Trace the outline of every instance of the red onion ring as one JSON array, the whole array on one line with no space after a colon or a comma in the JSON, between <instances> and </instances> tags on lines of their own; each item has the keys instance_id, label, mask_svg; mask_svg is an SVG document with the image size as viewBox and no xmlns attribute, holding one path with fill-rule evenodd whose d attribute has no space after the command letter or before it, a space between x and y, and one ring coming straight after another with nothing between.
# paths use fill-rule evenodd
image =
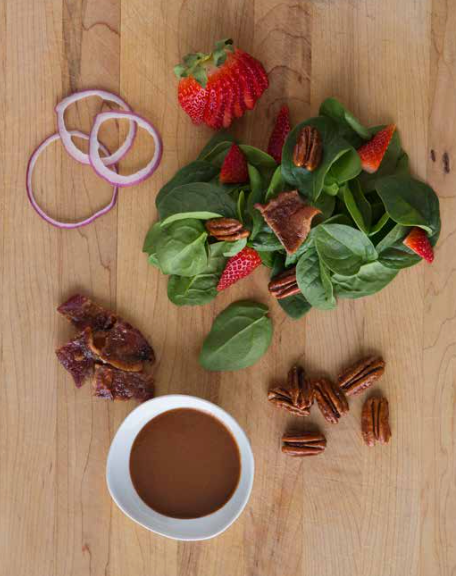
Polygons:
<instances>
[{"instance_id":1,"label":"red onion ring","mask_svg":"<svg viewBox=\"0 0 456 576\"><path fill-rule=\"evenodd\" d=\"M157 168L160 162L162 154L162 142L159 134L152 124L140 116L130 111L113 111L100 113L96 117L91 130L89 144L89 156L90 162L93 168L98 175L113 185L120 187L132 186L141 182L150 176ZM121 175L113 172L105 166L100 156L99 149L98 133L101 126L105 121L111 119L129 119L137 123L138 126L146 130L153 137L155 144L154 154L150 162L146 166L135 173L130 175Z\"/></svg>"},{"instance_id":2,"label":"red onion ring","mask_svg":"<svg viewBox=\"0 0 456 576\"><path fill-rule=\"evenodd\" d=\"M38 204L35 198L32 186L32 179L33 171L39 156L48 145L61 138L60 133L55 133L44 140L36 149L31 156L28 163L26 174L26 183L27 195L30 202L35 211L48 223L58 228L65 229L74 229L89 224L101 216L109 212L116 204L118 191L117 187L114 187L112 196L110 202L104 207L89 217L81 221L72 223L58 221L47 214ZM86 140L90 140L88 135L76 130L68 131L70 138L75 136ZM105 146L99 143L100 149L106 154L110 154Z\"/></svg>"},{"instance_id":3,"label":"red onion ring","mask_svg":"<svg viewBox=\"0 0 456 576\"><path fill-rule=\"evenodd\" d=\"M64 113L68 106L78 101L92 96L96 96L108 101L113 102L124 110L131 111L131 107L121 98L113 93L102 90L93 89L75 93L63 99L55 108L57 116L58 132L60 135L63 145L70 156L77 161L83 164L90 164L89 155L81 151L73 142L70 133L65 124ZM136 133L137 127L135 122L131 121L129 131L125 140L115 153L109 155L102 159L103 164L109 166L117 163L130 149L133 143Z\"/></svg>"}]
</instances>

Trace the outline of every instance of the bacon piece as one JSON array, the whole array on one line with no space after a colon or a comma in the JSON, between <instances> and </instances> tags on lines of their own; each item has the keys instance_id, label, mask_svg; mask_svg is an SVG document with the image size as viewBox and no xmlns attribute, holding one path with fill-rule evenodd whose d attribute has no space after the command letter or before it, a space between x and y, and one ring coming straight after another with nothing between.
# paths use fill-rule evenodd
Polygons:
<instances>
[{"instance_id":1,"label":"bacon piece","mask_svg":"<svg viewBox=\"0 0 456 576\"><path fill-rule=\"evenodd\" d=\"M56 354L58 359L65 369L69 371L73 378L77 387L81 387L88 378L92 376L95 363L93 355L87 345L87 334L83 332L75 338L56 350Z\"/></svg>"},{"instance_id":2,"label":"bacon piece","mask_svg":"<svg viewBox=\"0 0 456 576\"><path fill-rule=\"evenodd\" d=\"M138 372L142 371L144 367L144 362L154 362L155 358L153 350L144 337L141 332L123 320L119 320L112 329L108 331L90 332L89 336L88 345L90 349L100 360L117 368L125 371Z\"/></svg>"},{"instance_id":3,"label":"bacon piece","mask_svg":"<svg viewBox=\"0 0 456 576\"><path fill-rule=\"evenodd\" d=\"M93 381L93 396L114 400L128 400L133 398L142 401L152 398L154 394L154 386L152 376L148 374L127 372L106 366L100 365L95 366L95 375Z\"/></svg>"},{"instance_id":4,"label":"bacon piece","mask_svg":"<svg viewBox=\"0 0 456 576\"><path fill-rule=\"evenodd\" d=\"M259 204L254 205L262 214L266 222L274 232L284 247L287 253L291 254L295 253L305 240L309 233L313 217L322 211L305 203L302 199L297 190L282 193L265 205Z\"/></svg>"},{"instance_id":5,"label":"bacon piece","mask_svg":"<svg viewBox=\"0 0 456 576\"><path fill-rule=\"evenodd\" d=\"M117 320L117 316L110 311L98 305L86 297L80 294L76 294L57 308L57 311L64 316L77 328L82 330L88 327L94 330L108 330L113 327Z\"/></svg>"}]
</instances>

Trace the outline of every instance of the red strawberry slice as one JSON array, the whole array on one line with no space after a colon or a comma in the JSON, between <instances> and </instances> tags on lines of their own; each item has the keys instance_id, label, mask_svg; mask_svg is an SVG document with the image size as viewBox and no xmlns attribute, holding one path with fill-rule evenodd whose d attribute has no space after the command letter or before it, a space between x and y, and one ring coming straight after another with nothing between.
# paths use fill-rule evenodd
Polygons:
<instances>
[{"instance_id":1,"label":"red strawberry slice","mask_svg":"<svg viewBox=\"0 0 456 576\"><path fill-rule=\"evenodd\" d=\"M281 163L283 146L288 135L291 129L289 110L288 106L284 105L280 110L277 116L274 128L270 137L267 151L275 160L279 164Z\"/></svg>"},{"instance_id":2,"label":"red strawberry slice","mask_svg":"<svg viewBox=\"0 0 456 576\"><path fill-rule=\"evenodd\" d=\"M227 88L226 92L225 101L225 105L222 122L224 128L228 128L231 124L234 116L234 103L236 95L234 87L234 83L230 76L226 75Z\"/></svg>"},{"instance_id":3,"label":"red strawberry slice","mask_svg":"<svg viewBox=\"0 0 456 576\"><path fill-rule=\"evenodd\" d=\"M259 88L260 92L258 98L268 88L269 82L267 74L262 64L256 59L247 53L243 52L242 57L249 65L256 79L256 82Z\"/></svg>"},{"instance_id":4,"label":"red strawberry slice","mask_svg":"<svg viewBox=\"0 0 456 576\"><path fill-rule=\"evenodd\" d=\"M226 156L222 165L219 179L221 183L242 183L247 181L249 177L248 172L248 167L246 158L239 146L233 143Z\"/></svg>"},{"instance_id":5,"label":"red strawberry slice","mask_svg":"<svg viewBox=\"0 0 456 576\"><path fill-rule=\"evenodd\" d=\"M237 254L229 259L224 270L217 286L217 291L222 291L249 275L261 264L261 259L258 253L253 249L249 247L246 247Z\"/></svg>"},{"instance_id":6,"label":"red strawberry slice","mask_svg":"<svg viewBox=\"0 0 456 576\"><path fill-rule=\"evenodd\" d=\"M201 86L194 78L190 77L181 80L178 97L179 102L184 111L189 115L193 122L198 125L202 123L204 119L204 115L209 95L208 91Z\"/></svg>"},{"instance_id":7,"label":"red strawberry slice","mask_svg":"<svg viewBox=\"0 0 456 576\"><path fill-rule=\"evenodd\" d=\"M256 102L262 94L262 85L254 68L252 64L242 51L237 50L237 57L239 64L240 69L242 72L247 82L252 94L254 102L253 104L254 106Z\"/></svg>"},{"instance_id":8,"label":"red strawberry slice","mask_svg":"<svg viewBox=\"0 0 456 576\"><path fill-rule=\"evenodd\" d=\"M396 129L396 125L392 124L378 132L371 140L359 148L358 151L361 161L362 169L369 173L373 173L377 171L380 165Z\"/></svg>"},{"instance_id":9,"label":"red strawberry slice","mask_svg":"<svg viewBox=\"0 0 456 576\"><path fill-rule=\"evenodd\" d=\"M418 227L414 227L408 235L403 242L406 246L422 258L428 262L432 263L434 259L434 255L433 248L425 231Z\"/></svg>"}]
</instances>

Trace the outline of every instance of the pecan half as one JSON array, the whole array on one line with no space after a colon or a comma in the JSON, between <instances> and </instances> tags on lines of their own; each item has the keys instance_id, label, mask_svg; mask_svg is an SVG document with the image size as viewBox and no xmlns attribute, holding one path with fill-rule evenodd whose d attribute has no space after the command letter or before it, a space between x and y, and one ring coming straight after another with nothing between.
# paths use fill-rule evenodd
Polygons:
<instances>
[{"instance_id":1,"label":"pecan half","mask_svg":"<svg viewBox=\"0 0 456 576\"><path fill-rule=\"evenodd\" d=\"M363 406L361 420L361 428L364 441L369 447L374 446L376 442L383 444L387 444L391 437L391 431L389 423L389 407L387 399L383 397L372 397L367 400Z\"/></svg>"},{"instance_id":2,"label":"pecan half","mask_svg":"<svg viewBox=\"0 0 456 576\"><path fill-rule=\"evenodd\" d=\"M303 457L321 454L325 449L327 444L325 436L323 434L316 432L301 432L303 433L289 434L285 434L282 438L283 445L282 446L282 452L291 456Z\"/></svg>"},{"instance_id":3,"label":"pecan half","mask_svg":"<svg viewBox=\"0 0 456 576\"><path fill-rule=\"evenodd\" d=\"M233 242L248 237L250 233L248 230L244 229L242 223L233 218L216 218L207 221L205 225L206 229L210 235L220 241Z\"/></svg>"},{"instance_id":4,"label":"pecan half","mask_svg":"<svg viewBox=\"0 0 456 576\"><path fill-rule=\"evenodd\" d=\"M272 279L268 284L268 288L271 295L278 299L282 299L300 293L300 289L298 286L296 278L296 267L286 270Z\"/></svg>"},{"instance_id":5,"label":"pecan half","mask_svg":"<svg viewBox=\"0 0 456 576\"><path fill-rule=\"evenodd\" d=\"M383 374L385 370L385 361L380 357L372 357L372 356L358 361L341 372L338 377L338 384L343 389L347 396L361 394L375 383Z\"/></svg>"},{"instance_id":6,"label":"pecan half","mask_svg":"<svg viewBox=\"0 0 456 576\"><path fill-rule=\"evenodd\" d=\"M337 423L342 415L349 411L349 406L343 391L335 384L325 378L321 378L314 382L315 398L320 409L325 419L331 423Z\"/></svg>"},{"instance_id":7,"label":"pecan half","mask_svg":"<svg viewBox=\"0 0 456 576\"><path fill-rule=\"evenodd\" d=\"M281 407L294 414L300 416L305 416L310 413L310 409L314 401L314 393L312 381L305 377L304 371L300 366L295 366L288 372L288 377L287 386L279 386L271 389L268 393L268 400L276 406Z\"/></svg>"},{"instance_id":8,"label":"pecan half","mask_svg":"<svg viewBox=\"0 0 456 576\"><path fill-rule=\"evenodd\" d=\"M309 126L305 126L301 131L298 137L293 153L293 161L295 166L304 168L310 171L314 171L320 164L322 156L322 141L320 133L315 127Z\"/></svg>"}]
</instances>

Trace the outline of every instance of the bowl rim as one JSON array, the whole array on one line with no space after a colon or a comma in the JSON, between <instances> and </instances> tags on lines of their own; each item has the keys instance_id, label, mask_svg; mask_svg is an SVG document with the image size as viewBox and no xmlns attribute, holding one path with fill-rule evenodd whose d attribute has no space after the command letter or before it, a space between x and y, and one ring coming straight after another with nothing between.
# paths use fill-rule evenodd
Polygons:
<instances>
[{"instance_id":1,"label":"bowl rim","mask_svg":"<svg viewBox=\"0 0 456 576\"><path fill-rule=\"evenodd\" d=\"M167 394L150 399L134 408L123 420L112 438L106 462L106 482L111 498L123 513L137 524L152 532L170 539L180 541L200 541L212 539L225 531L237 520L244 510L251 496L255 473L255 463L251 444L244 430L231 414L216 404L200 397L186 394ZM241 499L236 510L220 528L208 534L191 536L173 535L171 530L167 532L146 524L136 517L119 501L114 486L113 469L116 452L120 447L116 445L119 438L133 421L137 418L138 412L146 410L158 401L163 402L168 400L180 404L161 409L153 414L138 430L133 439L132 443L142 428L155 417L163 413L174 409L185 408L206 410L210 415L218 419L231 433L238 447L242 461L241 442L244 448L244 455L248 461L242 465L238 485L230 499L218 510L208 515L193 519L181 519L167 518L183 524L189 522L202 521L223 510L233 499L244 477L246 484L244 495ZM185 405L188 400L198 405L198 407ZM153 514L161 515L153 510Z\"/></svg>"}]
</instances>

